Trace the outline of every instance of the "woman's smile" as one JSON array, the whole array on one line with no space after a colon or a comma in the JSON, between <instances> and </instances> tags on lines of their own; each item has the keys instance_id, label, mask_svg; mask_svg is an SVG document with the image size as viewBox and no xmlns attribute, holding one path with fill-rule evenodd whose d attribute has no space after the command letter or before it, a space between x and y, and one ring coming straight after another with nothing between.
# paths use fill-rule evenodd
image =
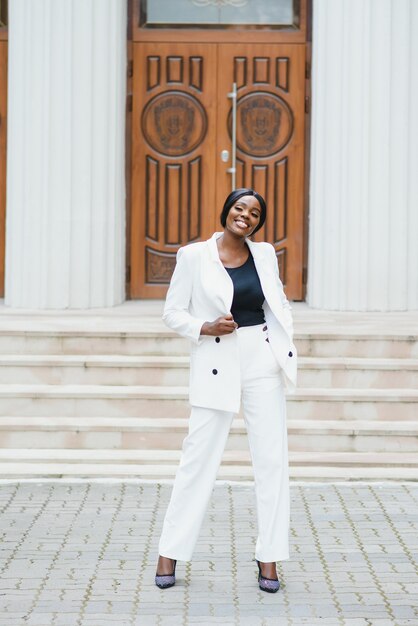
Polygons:
<instances>
[{"instance_id":1,"label":"woman's smile","mask_svg":"<svg viewBox=\"0 0 418 626\"><path fill-rule=\"evenodd\" d=\"M261 212L261 208L257 199L253 196L243 196L237 200L235 204L231 207L226 220L226 228L232 232L249 235L254 231L260 222Z\"/></svg>"},{"instance_id":2,"label":"woman's smile","mask_svg":"<svg viewBox=\"0 0 418 626\"><path fill-rule=\"evenodd\" d=\"M249 229L249 224L244 221L240 218L236 220L235 219L235 224L236 223L238 227L247 229L248 227Z\"/></svg>"}]
</instances>

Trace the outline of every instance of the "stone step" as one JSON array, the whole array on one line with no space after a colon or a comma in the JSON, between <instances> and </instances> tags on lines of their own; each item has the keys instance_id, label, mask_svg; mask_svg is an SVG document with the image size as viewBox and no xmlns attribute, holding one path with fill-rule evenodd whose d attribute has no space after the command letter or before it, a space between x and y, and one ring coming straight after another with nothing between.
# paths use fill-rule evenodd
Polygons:
<instances>
[{"instance_id":1,"label":"stone step","mask_svg":"<svg viewBox=\"0 0 418 626\"><path fill-rule=\"evenodd\" d=\"M82 330L71 329L67 330L55 330L51 329L39 330L0 330L0 354L34 354L81 355L86 354L109 355L119 354L128 355L188 355L189 349L188 341L175 335L171 331L151 328L142 331Z\"/></svg>"},{"instance_id":2,"label":"stone step","mask_svg":"<svg viewBox=\"0 0 418 626\"><path fill-rule=\"evenodd\" d=\"M40 384L57 384L61 385L72 384L80 385L85 384L108 385L144 385L183 386L188 385L190 359L187 355L167 356L97 355L22 355L0 355L0 383Z\"/></svg>"},{"instance_id":3,"label":"stone step","mask_svg":"<svg viewBox=\"0 0 418 626\"><path fill-rule=\"evenodd\" d=\"M0 355L0 384L61 384L140 385L187 386L189 377L189 356L80 355ZM418 359L359 358L349 357L300 357L299 362L298 380L301 387L366 388L418 388Z\"/></svg>"},{"instance_id":4,"label":"stone step","mask_svg":"<svg viewBox=\"0 0 418 626\"><path fill-rule=\"evenodd\" d=\"M177 469L177 465L164 465L116 464L109 465L92 463L88 464L82 463L73 464L63 463L43 463L12 462L8 463L0 463L0 475L5 479L40 478L98 478L102 477L111 478L127 478L169 480L173 479ZM295 465L290 467L289 472L290 478L294 480L313 481L371 481L418 481L418 472L416 468L398 466L394 467L380 466L324 466L320 465L312 466L299 466ZM227 466L221 465L217 475L217 480L250 481L254 479L252 468L243 466Z\"/></svg>"},{"instance_id":5,"label":"stone step","mask_svg":"<svg viewBox=\"0 0 418 626\"><path fill-rule=\"evenodd\" d=\"M180 456L180 451L166 450L117 451L113 450L60 450L40 449L36 450L18 449L0 450L0 470L3 477L22 476L114 476L131 476L149 478L172 478L175 474ZM289 452L290 475L294 478L363 479L380 478L418 480L418 459L416 454L373 453ZM218 475L220 479L253 480L253 472L248 451L225 451Z\"/></svg>"},{"instance_id":6,"label":"stone step","mask_svg":"<svg viewBox=\"0 0 418 626\"><path fill-rule=\"evenodd\" d=\"M102 462L108 464L120 462L126 464L135 463L160 465L178 463L182 452L178 450L151 449L134 450L92 449L28 449L24 449L0 449L0 462L5 463L20 460L35 463L51 462L56 463L62 462L73 463L95 463ZM400 454L388 452L383 453L367 452L334 452L294 451L289 453L289 465L305 465L340 466L351 465L385 465L391 467L399 465L418 468L418 456L413 453L406 453ZM249 450L225 450L222 459L224 465L244 466L251 464Z\"/></svg>"},{"instance_id":7,"label":"stone step","mask_svg":"<svg viewBox=\"0 0 418 626\"><path fill-rule=\"evenodd\" d=\"M188 418L160 418L58 417L8 417L0 417L0 448L97 449L163 449L180 450L182 442L188 431ZM287 420L289 447L290 451L381 452L418 452L418 421L387 421ZM238 417L233 420L226 446L227 450L248 450L248 442L244 420Z\"/></svg>"},{"instance_id":8,"label":"stone step","mask_svg":"<svg viewBox=\"0 0 418 626\"><path fill-rule=\"evenodd\" d=\"M376 358L418 358L418 339L416 335L388 333L354 333L348 330L347 332L341 331L331 332L299 333L294 336L299 355L304 356L329 357L339 356Z\"/></svg>"},{"instance_id":9,"label":"stone step","mask_svg":"<svg viewBox=\"0 0 418 626\"><path fill-rule=\"evenodd\" d=\"M83 324L79 327L73 322L68 322L68 329L56 328L45 321L31 324L29 320L6 324L1 319L0 336L0 354L82 354L111 355L117 354L134 355L186 355L189 351L189 342L177 336L160 324L143 322L139 331L137 322L123 325L125 330L116 330L108 328L99 329L92 318L90 325ZM295 331L295 342L300 356L336 356L395 358L418 358L418 337L405 330L385 330L368 328L356 331L349 328L339 327L332 331L329 325L323 329L310 332Z\"/></svg>"},{"instance_id":10,"label":"stone step","mask_svg":"<svg viewBox=\"0 0 418 626\"><path fill-rule=\"evenodd\" d=\"M405 388L418 389L418 359L398 358L392 358L342 357L301 357L298 361L298 385L302 387L339 388Z\"/></svg>"},{"instance_id":11,"label":"stone step","mask_svg":"<svg viewBox=\"0 0 418 626\"><path fill-rule=\"evenodd\" d=\"M110 417L136 417L140 416L165 417L188 417L190 410L188 399L188 391L187 387L153 386L66 385L10 385L0 385L0 415L41 416L73 416L82 415ZM342 389L298 388L296 393L288 396L288 418L293 419L322 419L417 420L418 389Z\"/></svg>"}]
</instances>

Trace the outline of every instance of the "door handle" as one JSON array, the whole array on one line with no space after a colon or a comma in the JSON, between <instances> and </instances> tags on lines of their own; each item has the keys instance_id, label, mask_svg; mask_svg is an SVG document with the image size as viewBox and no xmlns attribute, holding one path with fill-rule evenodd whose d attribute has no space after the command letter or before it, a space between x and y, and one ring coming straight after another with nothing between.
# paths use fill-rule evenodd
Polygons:
<instances>
[{"instance_id":1,"label":"door handle","mask_svg":"<svg viewBox=\"0 0 418 626\"><path fill-rule=\"evenodd\" d=\"M236 190L236 135L237 113L237 84L234 82L232 85L232 91L227 94L227 97L232 100L232 130L231 157L231 167L227 169L227 172L231 174L231 179L232 191Z\"/></svg>"}]
</instances>

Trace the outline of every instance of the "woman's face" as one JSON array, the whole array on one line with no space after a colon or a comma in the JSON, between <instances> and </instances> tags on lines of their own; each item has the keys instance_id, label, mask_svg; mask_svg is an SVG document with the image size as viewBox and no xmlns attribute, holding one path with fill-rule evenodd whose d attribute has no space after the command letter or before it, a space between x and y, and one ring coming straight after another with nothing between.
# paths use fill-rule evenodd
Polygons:
<instances>
[{"instance_id":1,"label":"woman's face","mask_svg":"<svg viewBox=\"0 0 418 626\"><path fill-rule=\"evenodd\" d=\"M246 237L252 233L260 222L261 214L261 207L256 197L249 195L247 196L243 196L234 203L230 209L226 219L226 229L237 236Z\"/></svg>"}]
</instances>

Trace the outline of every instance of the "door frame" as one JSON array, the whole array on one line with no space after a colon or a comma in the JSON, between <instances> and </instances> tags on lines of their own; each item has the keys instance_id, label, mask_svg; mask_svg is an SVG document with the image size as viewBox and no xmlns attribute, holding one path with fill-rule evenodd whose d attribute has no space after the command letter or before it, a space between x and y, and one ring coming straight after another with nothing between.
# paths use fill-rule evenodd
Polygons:
<instances>
[{"instance_id":1,"label":"door frame","mask_svg":"<svg viewBox=\"0 0 418 626\"><path fill-rule=\"evenodd\" d=\"M133 45L137 42L153 41L157 43L170 42L217 42L224 41L225 30L220 31L191 28L142 29L138 26L140 14L139 0L128 0L127 49L127 85L125 139L126 166L125 170L126 190L126 263L125 285L126 299L131 300L131 254L132 214L131 208L132 198L132 143L133 63ZM311 131L311 77L313 0L297 0L300 4L300 28L266 29L245 29L245 35L246 41L254 43L305 43L305 107L304 202L302 236L303 241L302 290L302 301L306 300L306 294L308 267L309 209L310 157ZM227 32L232 41L241 40L243 29L232 29Z\"/></svg>"}]
</instances>

